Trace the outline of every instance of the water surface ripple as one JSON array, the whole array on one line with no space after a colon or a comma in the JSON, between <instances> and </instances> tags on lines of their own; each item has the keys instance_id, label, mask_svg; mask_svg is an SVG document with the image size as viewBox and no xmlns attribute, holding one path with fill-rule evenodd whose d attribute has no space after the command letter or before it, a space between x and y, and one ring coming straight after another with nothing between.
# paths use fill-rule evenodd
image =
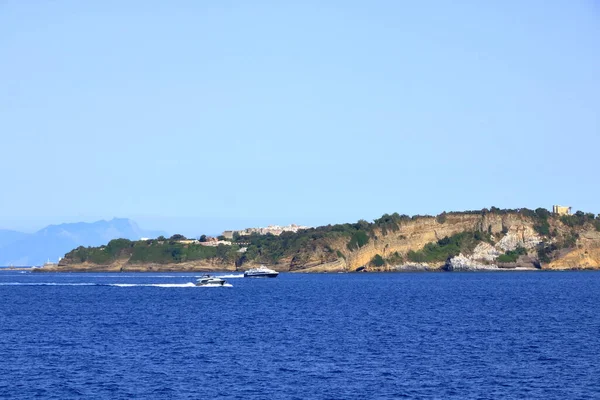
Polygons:
<instances>
[{"instance_id":1,"label":"water surface ripple","mask_svg":"<svg viewBox=\"0 0 600 400\"><path fill-rule=\"evenodd\" d=\"M497 273L359 274L304 275L282 274L276 279L231 279L232 288L197 288L186 285L194 277L184 274L20 274L2 270L0 280L0 398L118 398L344 399L437 398L477 399L568 398L587 399L600 397L600 272L537 273L525 272Z\"/></svg>"}]
</instances>

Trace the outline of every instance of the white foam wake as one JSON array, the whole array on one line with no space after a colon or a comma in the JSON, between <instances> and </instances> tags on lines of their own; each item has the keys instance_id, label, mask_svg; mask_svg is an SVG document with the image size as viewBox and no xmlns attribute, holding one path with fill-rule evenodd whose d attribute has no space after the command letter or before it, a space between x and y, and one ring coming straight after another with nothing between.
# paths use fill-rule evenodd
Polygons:
<instances>
[{"instance_id":1,"label":"white foam wake","mask_svg":"<svg viewBox=\"0 0 600 400\"><path fill-rule=\"evenodd\" d=\"M217 284L213 284L198 286L191 282L180 284L140 284L118 283L59 283L53 282L41 283L35 282L31 283L15 282L0 282L0 286L102 286L125 287L154 287L175 288L198 287L232 287L232 285L227 283L223 285Z\"/></svg>"},{"instance_id":2,"label":"white foam wake","mask_svg":"<svg viewBox=\"0 0 600 400\"><path fill-rule=\"evenodd\" d=\"M223 284L224 285L218 284L210 284L198 286L191 282L181 284L123 284L119 283L115 284L107 284L107 286L126 287L156 287L173 288L196 287L232 287L232 285L227 283Z\"/></svg>"},{"instance_id":3,"label":"white foam wake","mask_svg":"<svg viewBox=\"0 0 600 400\"><path fill-rule=\"evenodd\" d=\"M194 283L190 282L182 284L128 284L120 283L110 284L106 284L106 286L127 287L195 287Z\"/></svg>"},{"instance_id":4,"label":"white foam wake","mask_svg":"<svg viewBox=\"0 0 600 400\"><path fill-rule=\"evenodd\" d=\"M208 284L200 286L197 287L232 287L232 285L228 283L226 283L222 285L220 284Z\"/></svg>"},{"instance_id":5,"label":"white foam wake","mask_svg":"<svg viewBox=\"0 0 600 400\"><path fill-rule=\"evenodd\" d=\"M242 278L245 276L242 274L233 274L229 275L218 275L215 277L226 279L238 278Z\"/></svg>"},{"instance_id":6,"label":"white foam wake","mask_svg":"<svg viewBox=\"0 0 600 400\"><path fill-rule=\"evenodd\" d=\"M116 272L108 274L94 274L93 277L96 278L110 278L115 279L115 278L119 279L124 278L138 278L142 277L155 278L184 278L188 276L184 275L159 275L140 273L136 275L124 275L123 273Z\"/></svg>"},{"instance_id":7,"label":"white foam wake","mask_svg":"<svg viewBox=\"0 0 600 400\"><path fill-rule=\"evenodd\" d=\"M33 282L29 283L19 282L0 282L0 286L96 286L99 284L93 283L67 283L47 282Z\"/></svg>"}]
</instances>

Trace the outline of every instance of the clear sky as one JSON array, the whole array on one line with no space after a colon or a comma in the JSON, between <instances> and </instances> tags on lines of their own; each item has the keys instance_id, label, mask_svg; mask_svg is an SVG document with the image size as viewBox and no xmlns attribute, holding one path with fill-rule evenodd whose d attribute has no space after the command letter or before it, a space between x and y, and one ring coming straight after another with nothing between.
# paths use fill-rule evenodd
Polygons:
<instances>
[{"instance_id":1,"label":"clear sky","mask_svg":"<svg viewBox=\"0 0 600 400\"><path fill-rule=\"evenodd\" d=\"M0 0L0 152L1 156L0 229L36 230L47 224L117 217L131 217L145 228L194 235L257 225L297 223L311 225L374 219L384 213L431 214L453 210L564 205L600 214L600 2L596 1L231 1L38 1Z\"/></svg>"}]
</instances>

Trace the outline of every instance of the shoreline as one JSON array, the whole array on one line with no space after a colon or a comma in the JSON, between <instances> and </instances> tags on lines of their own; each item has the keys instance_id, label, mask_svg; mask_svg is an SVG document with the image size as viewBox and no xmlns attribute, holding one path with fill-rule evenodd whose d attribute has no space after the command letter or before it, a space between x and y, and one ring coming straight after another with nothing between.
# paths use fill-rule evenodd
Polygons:
<instances>
[{"instance_id":1,"label":"shoreline","mask_svg":"<svg viewBox=\"0 0 600 400\"><path fill-rule=\"evenodd\" d=\"M279 271L280 273L299 274L363 274L367 275L376 274L442 273L491 273L530 272L534 273L541 272L598 272L600 269L584 268L552 269L516 268L499 268L497 269L487 268L485 269L469 269L449 271L441 269L436 269L422 270L414 269L379 271L309 271L298 270L292 271ZM202 270L193 270L166 268L167 269L126 269L122 270L110 269L55 269L33 268L8 269L0 268L0 271L29 271L32 273L106 273L116 274L131 273L188 273L192 274L236 273L243 273L243 270L220 269Z\"/></svg>"}]
</instances>

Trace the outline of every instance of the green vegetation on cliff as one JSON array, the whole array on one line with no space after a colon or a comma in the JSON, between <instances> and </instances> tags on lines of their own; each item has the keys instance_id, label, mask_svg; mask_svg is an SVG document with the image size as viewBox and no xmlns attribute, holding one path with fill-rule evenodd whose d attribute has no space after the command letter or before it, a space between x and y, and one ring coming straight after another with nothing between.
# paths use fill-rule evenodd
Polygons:
<instances>
[{"instance_id":1,"label":"green vegetation on cliff","mask_svg":"<svg viewBox=\"0 0 600 400\"><path fill-rule=\"evenodd\" d=\"M422 249L418 251L409 251L407 254L408 259L413 262L425 263L430 262L437 262L444 261L461 253L470 253L481 241L490 241L489 234L480 232L463 232L444 238L433 243L429 243Z\"/></svg>"},{"instance_id":2,"label":"green vegetation on cliff","mask_svg":"<svg viewBox=\"0 0 600 400\"><path fill-rule=\"evenodd\" d=\"M353 251L365 246L374 236L374 230L375 224L371 224L363 219L354 224L340 224L324 226L302 230L296 233L290 232L283 232L279 237L270 234L262 235L254 233L247 236L235 236L234 240L242 246L246 246L247 250L238 262L254 261L260 263L276 263L286 257L300 257L304 254L318 250L322 251L326 261L331 261L339 257L340 249L333 250L328 244L332 242L344 242L347 250Z\"/></svg>"},{"instance_id":3,"label":"green vegetation on cliff","mask_svg":"<svg viewBox=\"0 0 600 400\"><path fill-rule=\"evenodd\" d=\"M234 261L239 247L222 245L216 246L205 246L198 244L188 244L179 242L175 240L156 240L132 241L125 239L117 239L109 242L106 246L94 247L79 247L66 255L65 259L80 263L90 263L102 265L106 265L122 258L127 258L130 263L153 263L162 264L211 259L220 259L226 261Z\"/></svg>"},{"instance_id":4,"label":"green vegetation on cliff","mask_svg":"<svg viewBox=\"0 0 600 400\"><path fill-rule=\"evenodd\" d=\"M508 251L504 254L500 255L497 260L498 262L507 263L511 263L516 262L519 257L519 256L527 254L527 250L525 248L521 247L516 247L518 248L512 251Z\"/></svg>"},{"instance_id":5,"label":"green vegetation on cliff","mask_svg":"<svg viewBox=\"0 0 600 400\"><path fill-rule=\"evenodd\" d=\"M570 227L582 226L588 222L593 223L595 218L594 214L589 213L585 213L581 211L577 211L575 214L562 216L560 219L562 223Z\"/></svg>"},{"instance_id":6,"label":"green vegetation on cliff","mask_svg":"<svg viewBox=\"0 0 600 400\"><path fill-rule=\"evenodd\" d=\"M347 243L347 248L350 250L356 250L362 247L368 243L369 239L368 234L364 231L357 231L352 235L348 244Z\"/></svg>"},{"instance_id":7,"label":"green vegetation on cliff","mask_svg":"<svg viewBox=\"0 0 600 400\"><path fill-rule=\"evenodd\" d=\"M371 228L379 228L384 236L391 232L395 232L399 230L402 223L411 220L411 217L405 215L401 215L397 213L390 214L384 214L380 219L375 219L373 223Z\"/></svg>"},{"instance_id":8,"label":"green vegetation on cliff","mask_svg":"<svg viewBox=\"0 0 600 400\"><path fill-rule=\"evenodd\" d=\"M364 220L352 223L330 225L307 229L296 232L285 232L278 236L254 234L246 236L234 235L233 245L205 246L199 243L191 243L179 234L168 239L163 237L154 240L134 241L123 239L113 240L105 246L84 248L80 247L65 255L65 263L87 263L105 265L121 260L134 264L165 264L204 260L219 262L234 263L238 266L247 262L270 264L287 263L292 268L300 268L308 263L325 263L343 259L348 263L356 262L357 254L368 254L369 260L363 260L372 266L397 265L407 262L439 263L459 254L470 254L479 243L497 241L508 233L508 226L502 226L501 233L497 227L493 238L491 225L472 225L466 230L425 245L421 249L413 248L400 253L391 249L392 253L376 248L387 236L405 246L411 241L412 227L402 233L403 226L423 221L427 224L437 224L445 230L452 230L452 225L480 215L482 222L488 221L487 216L507 217L512 223L527 224L546 240L537 248L539 261L547 263L559 254L559 250L575 248L578 238L578 232L584 229L600 229L600 216L578 212L571 216L557 217L541 207L535 210L524 209L504 210L492 207L484 210L460 212L444 212L436 216L409 216L396 213L386 214L370 223ZM499 256L498 262L515 262L524 250L517 249ZM204 242L208 239L204 234L199 241Z\"/></svg>"},{"instance_id":9,"label":"green vegetation on cliff","mask_svg":"<svg viewBox=\"0 0 600 400\"><path fill-rule=\"evenodd\" d=\"M397 252L395 252L388 256L386 260L385 260L388 265L400 265L404 263L404 257L400 254Z\"/></svg>"},{"instance_id":10,"label":"green vegetation on cliff","mask_svg":"<svg viewBox=\"0 0 600 400\"><path fill-rule=\"evenodd\" d=\"M380 254L376 254L371 261L371 264L376 267L381 267L386 264L384 260Z\"/></svg>"}]
</instances>

